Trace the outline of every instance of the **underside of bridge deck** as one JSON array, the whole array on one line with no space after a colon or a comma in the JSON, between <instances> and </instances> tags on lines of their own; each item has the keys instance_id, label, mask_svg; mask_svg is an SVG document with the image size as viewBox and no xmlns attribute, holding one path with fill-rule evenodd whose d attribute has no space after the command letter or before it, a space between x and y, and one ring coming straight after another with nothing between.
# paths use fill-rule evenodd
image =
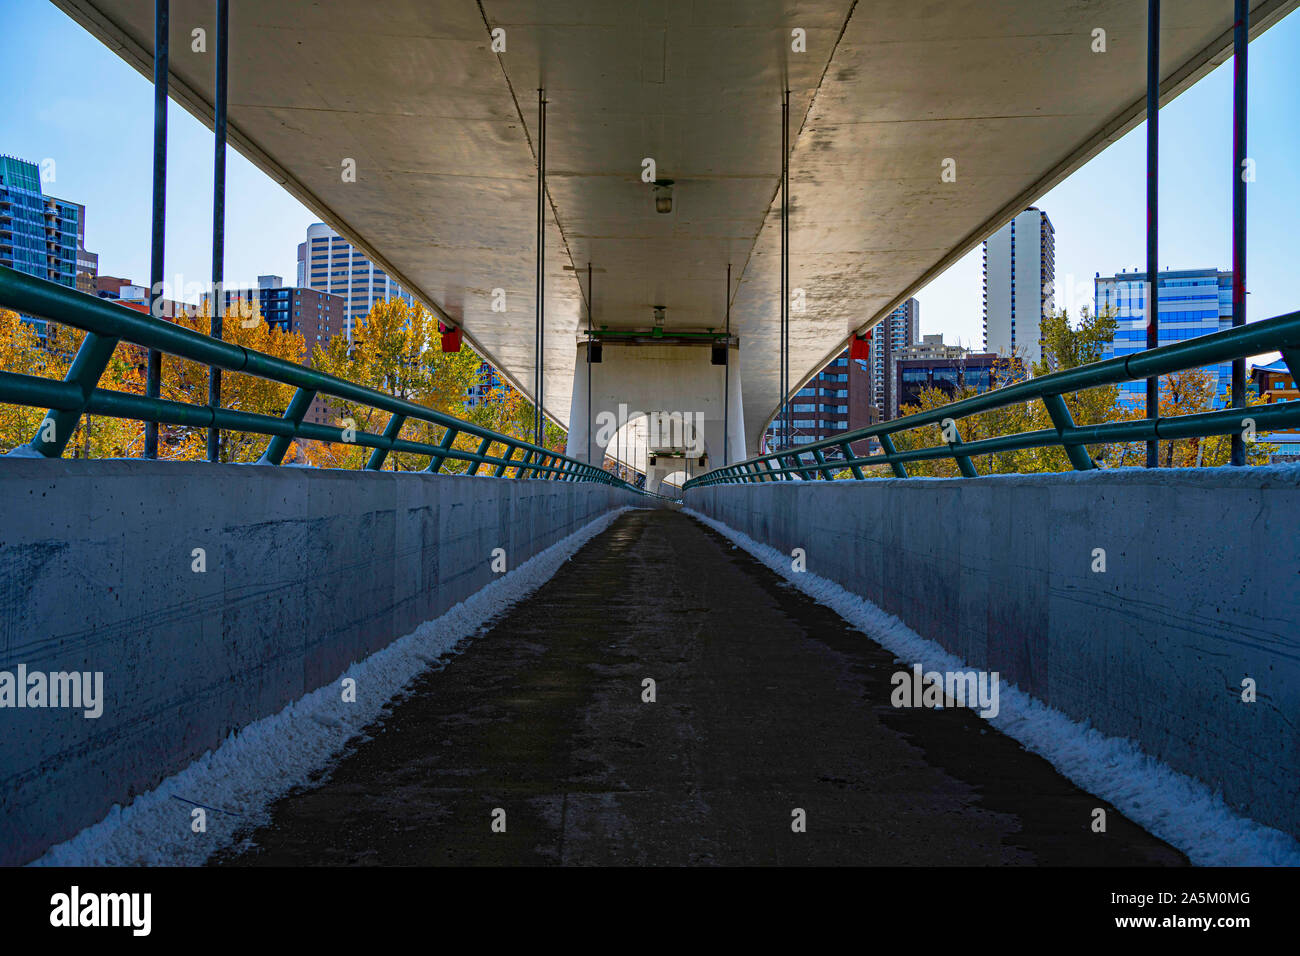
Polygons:
<instances>
[{"instance_id":1,"label":"underside of bridge deck","mask_svg":"<svg viewBox=\"0 0 1300 956\"><path fill-rule=\"evenodd\" d=\"M627 512L587 545L532 597L501 616L446 665L421 677L314 785L291 793L272 808L271 819L218 861L227 864L1136 864L1183 864L1187 860L966 709L902 709L891 706L891 676L906 665L693 518L668 509ZM1107 833L1093 833L1089 825L1097 806L1110 810ZM645 678L655 680L655 702L643 701ZM796 833L796 811L803 811L807 830Z\"/></svg>"},{"instance_id":2,"label":"underside of bridge deck","mask_svg":"<svg viewBox=\"0 0 1300 956\"><path fill-rule=\"evenodd\" d=\"M505 378L541 401L554 421L569 427L571 392L586 375L574 360L585 322L622 332L650 328L658 308L667 331L721 329L727 321L738 340L745 440L753 453L778 404L865 330L1143 119L1147 4L1142 1L818 0L746 2L592 3L585 0L389 0L385 2L261 0L231 6L229 142L464 336ZM1168 7L1161 33L1160 99L1167 103L1232 52L1233 4L1224 0L1180 0ZM211 124L215 98L212 57L192 47L191 29L217 34L210 0L171 0L170 92L179 105ZM146 76L153 70L153 4L134 0L54 0L60 7ZM782 204L788 205L788 389L779 384ZM1250 0L1249 29L1256 36L1294 9L1297 0ZM662 184L671 184L669 209L656 205ZM784 144L783 94L789 99L788 147ZM539 165L546 187L538 215ZM788 156L789 190L780 185Z\"/></svg>"}]
</instances>

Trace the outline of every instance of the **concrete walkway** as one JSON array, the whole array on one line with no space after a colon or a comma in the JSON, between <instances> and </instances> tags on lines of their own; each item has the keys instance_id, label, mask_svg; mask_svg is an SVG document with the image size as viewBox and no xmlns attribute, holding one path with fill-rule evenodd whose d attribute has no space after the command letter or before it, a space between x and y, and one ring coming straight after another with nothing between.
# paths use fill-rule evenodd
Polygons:
<instances>
[{"instance_id":1,"label":"concrete walkway","mask_svg":"<svg viewBox=\"0 0 1300 956\"><path fill-rule=\"evenodd\" d=\"M716 534L680 512L631 511L590 542L529 600L500 618L440 671L427 674L314 787L289 795L273 808L271 822L217 862L228 864L1049 864L1186 864L1185 858L1067 780L968 710L897 710L890 705L890 675L903 667L888 653ZM1091 833L1092 809L1108 809L1108 833ZM656 680L657 703L642 703L642 680ZM791 832L795 807L806 811L806 833ZM492 832L495 808L505 810L506 833Z\"/></svg>"}]
</instances>

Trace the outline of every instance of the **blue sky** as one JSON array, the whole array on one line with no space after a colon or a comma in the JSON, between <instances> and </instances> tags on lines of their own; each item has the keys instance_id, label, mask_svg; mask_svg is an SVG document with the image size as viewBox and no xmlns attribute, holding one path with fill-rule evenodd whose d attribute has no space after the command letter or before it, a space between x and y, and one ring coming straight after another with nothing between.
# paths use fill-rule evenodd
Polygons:
<instances>
[{"instance_id":1,"label":"blue sky","mask_svg":"<svg viewBox=\"0 0 1300 956\"><path fill-rule=\"evenodd\" d=\"M127 277L147 286L149 274L153 110L152 83L50 3L33 0L0 0L0 152L36 162L49 157L55 161L55 182L42 185L45 192L87 206L86 249L100 255L100 274ZM296 247L317 217L231 148L227 152L226 283L254 285L257 274L280 274L292 285L296 272ZM179 272L186 282L207 282L211 273L213 140L211 132L173 101L168 114L169 129L165 259L169 284Z\"/></svg>"},{"instance_id":2,"label":"blue sky","mask_svg":"<svg viewBox=\"0 0 1300 956\"><path fill-rule=\"evenodd\" d=\"M1297 10L1250 44L1249 66L1248 155L1256 161L1257 180L1248 186L1247 271L1249 320L1271 317L1300 307L1295 291L1297 264L1296 230L1300 207L1300 16ZM1160 268L1231 268L1232 65L1231 59L1160 111ZM1055 228L1057 306L1076 312L1080 305L1092 307L1093 275L1145 268L1145 122L1112 145L1034 204L1047 213ZM982 332L982 255L978 247L918 293L923 333L943 332L948 340L980 345Z\"/></svg>"},{"instance_id":3,"label":"blue sky","mask_svg":"<svg viewBox=\"0 0 1300 956\"><path fill-rule=\"evenodd\" d=\"M46 192L88 206L86 248L99 254L101 273L147 281L149 271L152 98L151 84L52 5L34 0L2 0L4 30L0 32L0 151L34 161L53 158L55 179ZM1249 186L1249 315L1254 320L1294 309L1295 231L1300 212L1297 166L1300 160L1300 14L1296 12L1251 44L1250 156L1256 161L1257 181ZM1231 65L1229 61L1161 111L1161 267L1230 267ZM1138 267L1144 262L1144 128L1138 127L1038 201L1056 229L1058 305L1091 304L1093 274ZM294 281L297 246L315 216L234 151L229 150L226 277L229 284L252 284L258 274L273 273ZM212 143L210 132L174 103L169 112L167 275L201 283L210 275ZM978 247L920 292L923 333L942 332L950 342L981 343L981 257Z\"/></svg>"}]
</instances>

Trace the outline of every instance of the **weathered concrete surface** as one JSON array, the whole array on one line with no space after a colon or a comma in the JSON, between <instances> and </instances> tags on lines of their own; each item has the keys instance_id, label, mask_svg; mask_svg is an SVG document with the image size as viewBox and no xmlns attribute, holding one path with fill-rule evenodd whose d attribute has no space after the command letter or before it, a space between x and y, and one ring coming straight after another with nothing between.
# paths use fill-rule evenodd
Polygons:
<instances>
[{"instance_id":1,"label":"weathered concrete surface","mask_svg":"<svg viewBox=\"0 0 1300 956\"><path fill-rule=\"evenodd\" d=\"M230 18L229 143L342 234L406 288L465 328L468 341L506 377L531 396L534 369L537 89L546 88L547 162L544 405L557 422L568 424L577 333L589 293L596 325L648 328L653 305L665 305L668 329L721 327L729 298L733 332L741 338L744 417L752 450L780 400L777 381L782 90L790 90L790 279L804 306L791 314L790 363L795 387L843 349L851 331L877 320L1144 118L1146 3L1141 0L797 0L670 2L563 0L262 0L237 5ZM1165 4L1160 41L1163 103L1227 59L1234 5L1226 0L1180 0ZM170 95L208 125L214 100L212 55L193 50L189 31L200 26L215 38L214 4L207 0L171 0ZM152 75L153 5L142 0L55 0L58 6L144 75ZM1249 0L1252 37L1295 9L1297 0ZM654 177L675 180L672 214L656 214L651 186L641 180L643 158L655 160ZM1143 219L1135 213L1110 224L1137 246ZM355 181L340 175L344 158L355 159ZM1093 52L1097 30L1106 31L1106 53ZM494 288L506 291L505 312L496 311ZM590 288L582 275L588 262L599 270Z\"/></svg>"},{"instance_id":2,"label":"weathered concrete surface","mask_svg":"<svg viewBox=\"0 0 1300 956\"><path fill-rule=\"evenodd\" d=\"M309 469L127 461L93 462L1 459L0 472L0 670L103 671L106 701L98 720L67 709L0 709L0 864L27 861L139 794L240 728L335 678L348 665L450 608L492 580L491 551L501 546L512 568L616 506L633 503L631 493L589 484ZM192 571L198 547L205 550L206 572Z\"/></svg>"},{"instance_id":3,"label":"weathered concrete surface","mask_svg":"<svg viewBox=\"0 0 1300 956\"><path fill-rule=\"evenodd\" d=\"M274 805L271 820L220 862L277 865L586 864L1177 864L1186 859L1112 810L1107 834L1090 832L1091 809L1108 804L1076 787L967 709L899 710L889 704L894 657L697 521L669 510L629 511L588 543L527 601L516 606L442 668L416 681L410 693L364 733L320 784L289 795ZM806 811L807 832L792 832L793 809ZM655 679L656 702L642 701L644 678ZM505 833L490 829L494 809L505 810Z\"/></svg>"},{"instance_id":4,"label":"weathered concrete surface","mask_svg":"<svg viewBox=\"0 0 1300 956\"><path fill-rule=\"evenodd\" d=\"M994 669L1031 695L1109 735L1135 739L1148 754L1221 790L1227 802L1261 822L1300 836L1300 574L1295 532L1300 526L1300 468L1098 472L1083 475L785 483L691 489L686 505L783 552L805 548L808 570L860 594L976 667ZM1258 702L1242 702L1243 679L1257 682ZM1105 549L1106 571L1094 573L1095 549Z\"/></svg>"}]
</instances>

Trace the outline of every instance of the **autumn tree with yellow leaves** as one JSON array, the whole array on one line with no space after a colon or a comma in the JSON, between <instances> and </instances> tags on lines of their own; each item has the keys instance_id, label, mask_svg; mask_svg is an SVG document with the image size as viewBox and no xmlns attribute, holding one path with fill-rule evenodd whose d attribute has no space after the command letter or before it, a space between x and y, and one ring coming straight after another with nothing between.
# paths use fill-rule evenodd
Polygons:
<instances>
[{"instance_id":1,"label":"autumn tree with yellow leaves","mask_svg":"<svg viewBox=\"0 0 1300 956\"><path fill-rule=\"evenodd\" d=\"M480 360L470 349L443 353L437 321L423 306L412 306L399 297L376 303L368 315L360 318L353 328L352 339L340 334L313 350L312 365L320 371L454 417L461 417L468 389L476 381ZM392 415L369 405L340 399L327 400L335 423L345 427L349 422L358 432L383 433ZM355 468L363 466L371 449L353 444L312 442L305 449L309 460L318 466ZM399 433L399 438L436 445L442 439L442 427L408 418ZM429 463L427 456L396 452L386 457L385 468L392 470L419 470ZM479 440L463 434L456 439L455 448L476 451ZM455 470L451 461L446 470Z\"/></svg>"},{"instance_id":2,"label":"autumn tree with yellow leaves","mask_svg":"<svg viewBox=\"0 0 1300 956\"><path fill-rule=\"evenodd\" d=\"M0 310L0 370L62 381L86 333L52 322L46 324L46 339L42 339L36 328L12 311ZM82 458L132 457L139 454L143 446L143 430L140 423L121 419L88 415L81 418L65 449L65 457ZM47 412L45 408L0 404L0 453L5 453L32 440ZM104 372L99 386L109 389L143 394L143 378L124 346L119 345Z\"/></svg>"},{"instance_id":3,"label":"autumn tree with yellow leaves","mask_svg":"<svg viewBox=\"0 0 1300 956\"><path fill-rule=\"evenodd\" d=\"M472 407L466 408L468 389L478 381L482 361L470 348L443 353L437 321L424 309L397 298L378 303L355 326L351 341L341 334L307 354L303 336L270 327L260 316L256 303L236 299L224 317L222 339L296 364L310 361L318 370L524 441L531 441L533 405L509 385L498 385ZM0 369L61 380L66 374L84 333L50 322L46 341L14 312L0 311ZM143 448L143 422L84 415L65 453L77 457L138 457ZM281 418L293 396L295 387L248 374L225 372L222 377L222 407ZM203 364L164 354L162 365L161 398L194 405L207 405L209 367ZM144 395L147 351L139 346L119 343L98 387ZM360 445L303 440L292 445L286 459L327 467L362 467L371 450ZM159 459L200 460L206 456L206 428L162 424L159 428ZM45 409L0 404L0 451L31 441L44 416ZM363 403L323 397L335 424L381 434L391 415ZM270 439L262 434L222 431L219 457L226 462L256 462ZM435 445L442 439L443 427L408 419L399 437ZM210 308L206 302L195 314L176 316L175 324L205 335L211 332ZM428 456L399 453L387 456L387 469L409 470L426 467ZM565 432L548 421L546 447L562 451ZM453 447L470 452L478 451L479 438L461 433ZM463 473L469 465L452 460L443 470ZM493 443L487 453L502 455L505 443Z\"/></svg>"},{"instance_id":4,"label":"autumn tree with yellow leaves","mask_svg":"<svg viewBox=\"0 0 1300 956\"><path fill-rule=\"evenodd\" d=\"M483 360L469 348L444 353L437 319L421 306L411 306L401 298L378 302L354 327L351 341L340 335L313 350L312 363L319 370L521 441L531 441L533 404L510 385L498 384L470 408L465 402L470 388L478 383ZM328 403L334 424L376 434L384 433L392 415L365 404L331 398ZM362 467L372 451L367 447L346 443L308 442L305 447L306 459L316 466L354 468ZM444 427L409 418L400 429L399 438L434 445L442 442ZM394 452L385 457L385 470L420 470L430 463L427 455ZM482 439L463 432L456 437L452 448L477 453ZM546 448L562 451L566 432L548 422ZM447 473L464 473L471 467L464 461L448 460L441 469ZM485 454L498 457L506 454L506 443L492 442ZM491 475L493 468L479 470L480 475Z\"/></svg>"},{"instance_id":5,"label":"autumn tree with yellow leaves","mask_svg":"<svg viewBox=\"0 0 1300 956\"><path fill-rule=\"evenodd\" d=\"M16 313L0 310L0 369L54 379L64 379L85 333L55 322L47 322L44 342L31 324L22 321ZM143 449L144 424L136 420L83 415L65 451L66 457L138 457ZM299 364L305 352L303 336L274 329L262 320L255 306L228 315L223 323L223 339ZM266 415L282 416L295 389L251 375L226 372L223 376L222 407ZM208 366L164 354L162 363L161 398L196 405L208 404ZM97 386L102 389L144 396L147 349L125 342L118 344ZM206 429L162 424L159 428L158 458L165 460L200 460L206 458ZM0 446L5 451L30 441L45 414L45 409L0 404ZM266 436L235 432L222 432L221 461L255 462L266 444ZM212 324L206 304L197 315L179 315L175 324L208 335Z\"/></svg>"},{"instance_id":6,"label":"autumn tree with yellow leaves","mask_svg":"<svg viewBox=\"0 0 1300 956\"><path fill-rule=\"evenodd\" d=\"M222 319L222 340L290 362L301 364L305 357L305 341L300 333L284 331L265 323L255 302L236 299ZM254 375L225 371L221 377L221 404L222 408L282 418L295 391L294 387ZM165 399L199 405L208 404L209 366L164 354L160 396ZM201 460L206 458L207 429L165 425L159 429L159 457L174 460ZM221 431L219 460L225 462L256 462L270 438L256 433ZM196 315L180 315L174 320L177 325L205 335L211 333L211 309L206 300Z\"/></svg>"}]
</instances>

